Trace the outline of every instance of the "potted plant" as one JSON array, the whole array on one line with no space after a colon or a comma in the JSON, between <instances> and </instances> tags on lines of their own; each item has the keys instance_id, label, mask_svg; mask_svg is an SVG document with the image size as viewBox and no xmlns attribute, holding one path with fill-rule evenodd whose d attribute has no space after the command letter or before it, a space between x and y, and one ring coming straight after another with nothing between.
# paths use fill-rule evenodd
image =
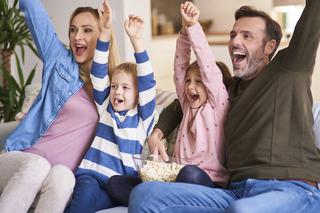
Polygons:
<instances>
[{"instance_id":1,"label":"potted plant","mask_svg":"<svg viewBox=\"0 0 320 213\"><path fill-rule=\"evenodd\" d=\"M0 82L0 121L9 121L14 120L15 113L19 112L23 102L25 93L24 90L27 85L31 83L36 68L34 67L25 81L21 67L21 60L24 64L25 47L29 47L37 56L37 52L34 46L30 32L25 22L23 14L18 10L18 0L14 0L11 5L8 0L0 0L0 56L1 54L0 63L0 74L2 78L2 82ZM20 81L16 81L11 74L11 59L13 54L15 54L18 75ZM16 53L16 47L19 47L21 56L20 60Z\"/></svg>"}]
</instances>

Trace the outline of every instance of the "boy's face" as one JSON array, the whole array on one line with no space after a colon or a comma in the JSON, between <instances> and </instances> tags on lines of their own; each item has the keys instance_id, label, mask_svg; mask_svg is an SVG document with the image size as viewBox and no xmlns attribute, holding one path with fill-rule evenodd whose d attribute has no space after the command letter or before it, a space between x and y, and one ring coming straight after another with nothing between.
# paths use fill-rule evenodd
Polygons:
<instances>
[{"instance_id":1,"label":"boy's face","mask_svg":"<svg viewBox=\"0 0 320 213\"><path fill-rule=\"evenodd\" d=\"M207 100L207 93L206 88L204 85L199 71L195 69L187 70L187 74L185 78L185 94L188 101L192 109L196 109L201 107Z\"/></svg>"},{"instance_id":2,"label":"boy's face","mask_svg":"<svg viewBox=\"0 0 320 213\"><path fill-rule=\"evenodd\" d=\"M138 99L138 94L137 81L136 77L132 74L126 73L125 71L117 70L113 73L111 83L110 97L110 100L114 110L118 112L132 109L137 105Z\"/></svg>"}]
</instances>

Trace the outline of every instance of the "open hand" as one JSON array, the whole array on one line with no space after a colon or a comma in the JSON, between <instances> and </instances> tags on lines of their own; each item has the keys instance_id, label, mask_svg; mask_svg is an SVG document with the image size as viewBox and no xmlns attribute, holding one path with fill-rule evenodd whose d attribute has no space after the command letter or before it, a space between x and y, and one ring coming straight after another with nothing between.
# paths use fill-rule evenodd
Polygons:
<instances>
[{"instance_id":1,"label":"open hand","mask_svg":"<svg viewBox=\"0 0 320 213\"><path fill-rule=\"evenodd\" d=\"M131 40L140 40L142 36L143 31L144 23L143 19L139 16L133 15L129 15L128 19L126 19L124 24L125 28L126 31L128 35Z\"/></svg>"},{"instance_id":2,"label":"open hand","mask_svg":"<svg viewBox=\"0 0 320 213\"><path fill-rule=\"evenodd\" d=\"M100 21L100 25L102 30L111 30L112 24L112 13L111 6L109 4L108 0L104 0L102 8L102 10L97 10L99 11Z\"/></svg>"},{"instance_id":3,"label":"open hand","mask_svg":"<svg viewBox=\"0 0 320 213\"><path fill-rule=\"evenodd\" d=\"M200 12L198 8L191 2L189 1L184 2L186 3L181 4L180 9L180 10L182 17L182 26L185 27L189 27L194 25L198 23L199 21Z\"/></svg>"},{"instance_id":4,"label":"open hand","mask_svg":"<svg viewBox=\"0 0 320 213\"><path fill-rule=\"evenodd\" d=\"M150 151L151 154L160 155L162 159L162 160L167 161L169 160L169 158L166 152L166 148L165 145L162 140L163 138L163 134L161 130L157 128L155 128L147 140L147 141Z\"/></svg>"}]
</instances>

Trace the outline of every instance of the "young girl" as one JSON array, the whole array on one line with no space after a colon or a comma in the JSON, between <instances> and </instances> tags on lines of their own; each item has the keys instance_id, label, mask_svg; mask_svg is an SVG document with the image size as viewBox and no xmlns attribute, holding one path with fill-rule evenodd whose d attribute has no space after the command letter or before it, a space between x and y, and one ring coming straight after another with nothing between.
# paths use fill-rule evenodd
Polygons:
<instances>
[{"instance_id":1,"label":"young girl","mask_svg":"<svg viewBox=\"0 0 320 213\"><path fill-rule=\"evenodd\" d=\"M125 21L125 29L133 46L135 52L136 64L132 63L124 63L118 66L110 73L107 68L108 53L111 25L111 8L105 1L104 10L100 19L102 28L94 58L91 76L94 88L94 97L100 116L100 120L96 131L96 135L91 146L87 152L76 173L76 183L72 199L70 204L65 212L84 212L88 213L103 209L112 207L116 205L110 198L103 186L112 175L122 174L132 176L136 176L137 174L131 154L141 153L144 142L154 126L155 100L155 83L151 66L148 56L143 46L142 41L143 20L137 16L130 15L128 20Z\"/></svg>"},{"instance_id":2,"label":"young girl","mask_svg":"<svg viewBox=\"0 0 320 213\"><path fill-rule=\"evenodd\" d=\"M98 120L98 115L91 96L90 85L90 79L86 77L90 72L93 57L97 39L100 33L99 22L99 15L96 9L89 7L81 7L76 9L70 18L69 35L69 41L70 49L66 47L58 38L47 13L39 0L20 0L20 10L24 12L26 20L43 63L42 86L38 96L27 114L16 129L6 140L6 153L0 155L0 209L0 213L15 212L27 212L38 192L39 197L38 202L34 202L35 212L62 212L70 197L75 182L73 172L79 164L85 152L92 142ZM111 59L112 63L118 63Z\"/></svg>"},{"instance_id":3,"label":"young girl","mask_svg":"<svg viewBox=\"0 0 320 213\"><path fill-rule=\"evenodd\" d=\"M222 74L219 68L216 64L214 58L203 31L198 21L200 12L191 2L185 2L180 9L182 17L182 29L179 37L177 41L174 68L174 79L176 87L176 91L183 111L183 117L178 134L174 152L174 155L181 164L195 164L199 167L193 166L186 166L180 172L177 178L177 182L187 182L200 184L208 186L214 186L213 181L219 185L225 185L228 180L228 173L225 167L225 153L223 141L224 137L223 132L223 123L229 106L228 99L228 94L224 84ZM189 66L191 47L194 52L197 60Z\"/></svg>"},{"instance_id":4,"label":"young girl","mask_svg":"<svg viewBox=\"0 0 320 213\"><path fill-rule=\"evenodd\" d=\"M227 171L224 167L223 122L228 109L228 94L224 82L229 86L231 77L227 67L221 62L215 61L202 29L198 22L199 11L191 2L187 2L181 5L182 23L182 29L177 42L175 62L175 72L174 76L177 92L183 113L183 117L182 121L176 142L174 154L178 162L186 165L178 174L176 181L198 184L213 187L217 185L221 186L225 186L228 180L228 175ZM107 184L107 189L112 198L123 205L128 205L129 196L134 186L141 183L141 179L135 177L121 176L117 175L110 178ZM189 65L191 48L196 52L197 61ZM187 164L195 164L199 166L197 166Z\"/></svg>"}]
</instances>

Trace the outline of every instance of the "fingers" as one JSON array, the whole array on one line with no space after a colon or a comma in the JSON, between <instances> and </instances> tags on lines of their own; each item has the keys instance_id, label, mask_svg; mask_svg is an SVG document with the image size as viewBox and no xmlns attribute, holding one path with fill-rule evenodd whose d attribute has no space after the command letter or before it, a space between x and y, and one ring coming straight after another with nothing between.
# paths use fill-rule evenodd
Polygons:
<instances>
[{"instance_id":1,"label":"fingers","mask_svg":"<svg viewBox=\"0 0 320 213\"><path fill-rule=\"evenodd\" d=\"M182 14L183 13L184 13L188 15L189 16L193 17L200 14L199 10L198 9L192 2L188 1L184 2L186 3L181 4L180 9Z\"/></svg>"},{"instance_id":2,"label":"fingers","mask_svg":"<svg viewBox=\"0 0 320 213\"><path fill-rule=\"evenodd\" d=\"M130 22L134 22L142 24L144 23L144 21L142 17L135 15L129 15L128 17Z\"/></svg>"},{"instance_id":3,"label":"fingers","mask_svg":"<svg viewBox=\"0 0 320 213\"><path fill-rule=\"evenodd\" d=\"M160 155L163 161L169 161L169 156L167 154L165 144L161 141L156 145L158 145L157 148Z\"/></svg>"}]
</instances>

